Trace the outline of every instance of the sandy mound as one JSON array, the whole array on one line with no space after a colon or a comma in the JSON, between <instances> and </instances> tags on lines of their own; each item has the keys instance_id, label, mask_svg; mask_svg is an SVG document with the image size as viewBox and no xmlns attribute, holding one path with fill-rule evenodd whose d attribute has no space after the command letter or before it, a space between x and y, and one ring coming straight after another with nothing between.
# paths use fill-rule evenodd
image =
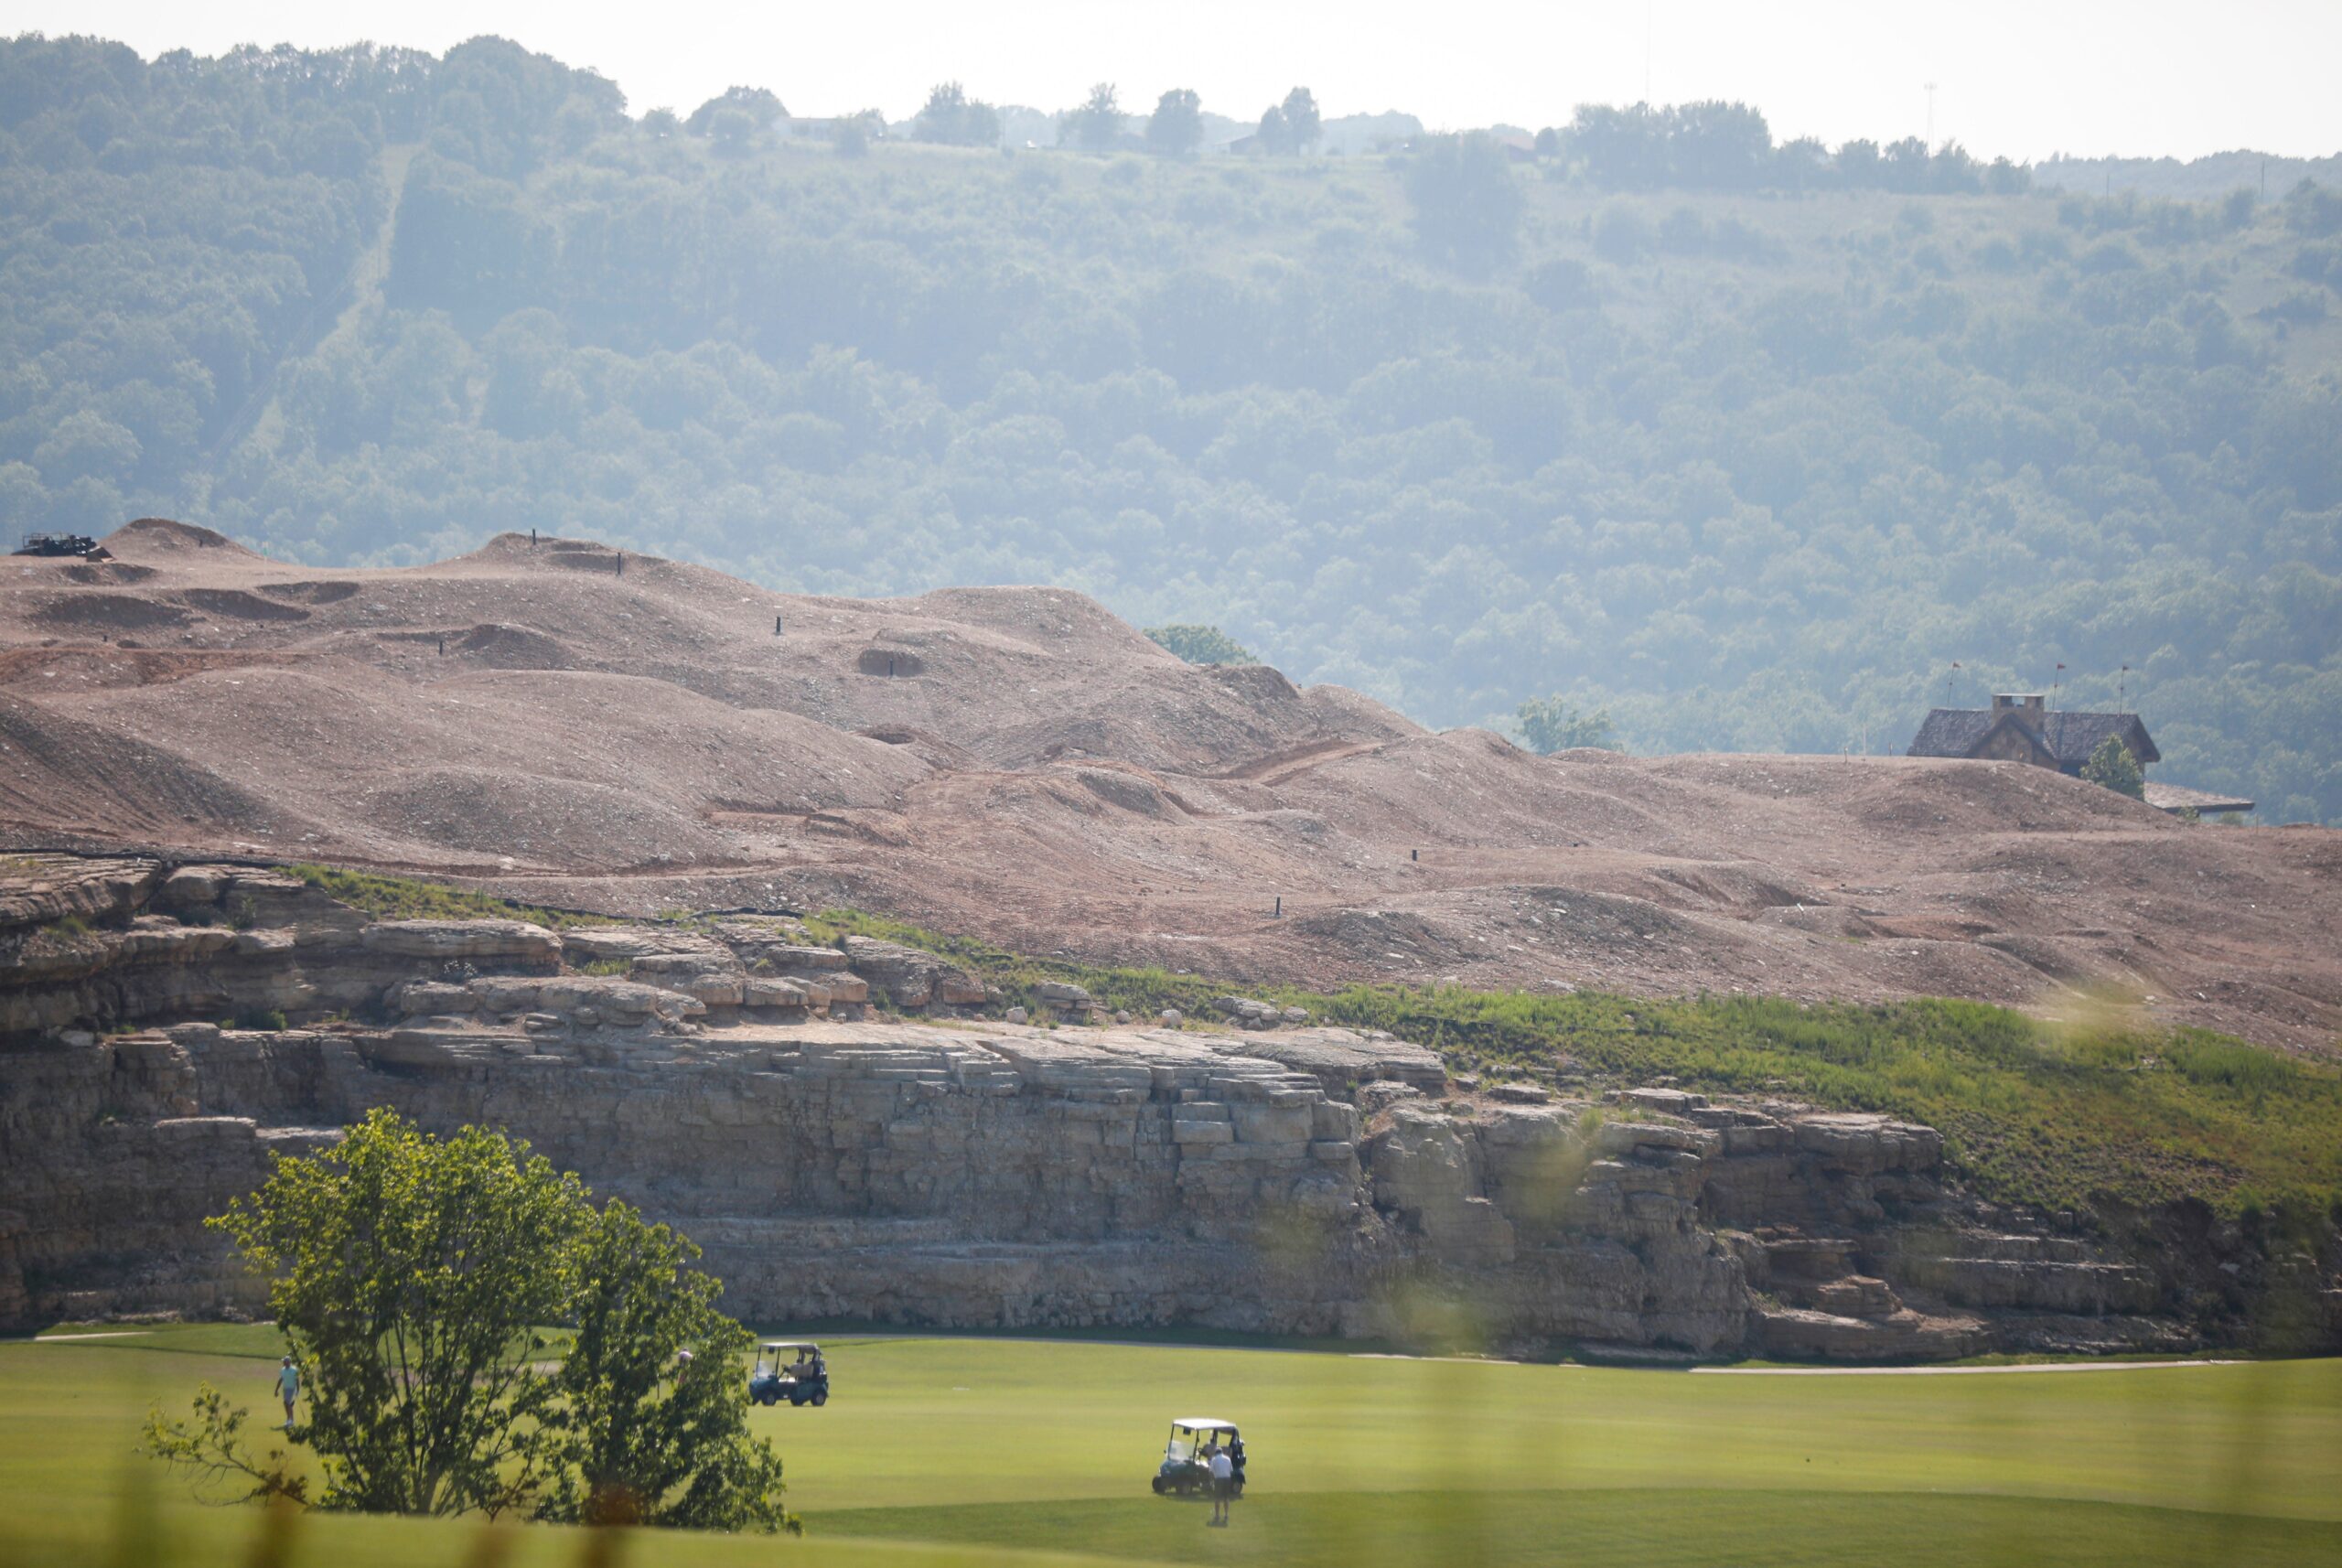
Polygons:
<instances>
[{"instance_id":1,"label":"sandy mound","mask_svg":"<svg viewBox=\"0 0 2342 1568\"><path fill-rule=\"evenodd\" d=\"M1486 731L1430 734L1355 692L1295 686L1273 670L1187 667L1078 593L990 587L874 602L778 595L699 566L618 553L596 542L504 535L467 556L417 569L305 575L205 531L148 519L109 540L121 569L77 577L38 563L0 577L0 828L18 843L112 843L332 859L467 877L525 897L624 911L854 901L1037 950L1324 984L1391 980L1864 998L1950 993L2058 1012L2111 1008L2327 1051L2342 1017L2342 835L2317 830L2193 828L2098 789L2024 767L1826 757L1530 756Z\"/></svg>"}]
</instances>

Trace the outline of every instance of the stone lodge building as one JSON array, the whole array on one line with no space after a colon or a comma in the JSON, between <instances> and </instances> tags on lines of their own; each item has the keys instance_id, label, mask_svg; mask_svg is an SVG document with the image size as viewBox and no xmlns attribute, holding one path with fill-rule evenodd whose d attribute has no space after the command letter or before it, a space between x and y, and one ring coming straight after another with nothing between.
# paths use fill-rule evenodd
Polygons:
<instances>
[{"instance_id":1,"label":"stone lodge building","mask_svg":"<svg viewBox=\"0 0 2342 1568\"><path fill-rule=\"evenodd\" d=\"M1997 693L1987 710L1936 708L1929 713L1908 749L1908 756L2019 761L2078 776L2093 751L2110 736L2119 738L2143 768L2161 757L2140 718L2134 714L2048 712L2040 693Z\"/></svg>"}]
</instances>

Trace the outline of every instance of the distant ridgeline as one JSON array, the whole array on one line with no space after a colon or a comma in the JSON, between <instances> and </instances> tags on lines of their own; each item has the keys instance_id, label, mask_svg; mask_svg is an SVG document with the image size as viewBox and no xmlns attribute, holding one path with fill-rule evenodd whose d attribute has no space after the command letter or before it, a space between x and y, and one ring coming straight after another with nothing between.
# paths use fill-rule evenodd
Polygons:
<instances>
[{"instance_id":1,"label":"distant ridgeline","mask_svg":"<svg viewBox=\"0 0 2342 1568\"><path fill-rule=\"evenodd\" d=\"M1927 710L2065 678L2060 705L2140 712L2164 750L2158 779L2255 799L2265 820L2342 820L2342 191L2231 155L2161 185L2112 165L1982 166L1949 145L1776 143L1761 114L1731 103L1580 112L1546 134L1347 136L1280 156L1025 150L1038 116L1001 116L1015 150L905 144L874 123L790 120L789 81L633 120L611 82L492 38L448 52L243 50L212 60L31 37L0 44L0 530L101 534L141 513L177 516L314 564L419 562L530 526L725 565L797 590L887 595L958 583L1053 582L1098 593L1135 624L1210 624L1297 679L1348 682L1433 723L1499 722L1532 696L1608 715L1629 747L1901 751ZM1144 145L1143 121L1123 116L1101 141Z\"/></svg>"}]
</instances>

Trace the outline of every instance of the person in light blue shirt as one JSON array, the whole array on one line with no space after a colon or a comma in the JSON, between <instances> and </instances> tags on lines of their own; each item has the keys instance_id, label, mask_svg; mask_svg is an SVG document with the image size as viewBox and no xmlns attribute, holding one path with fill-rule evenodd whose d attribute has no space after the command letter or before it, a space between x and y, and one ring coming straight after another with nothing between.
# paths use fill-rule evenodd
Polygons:
<instances>
[{"instance_id":1,"label":"person in light blue shirt","mask_svg":"<svg viewBox=\"0 0 2342 1568\"><path fill-rule=\"evenodd\" d=\"M293 1425L295 1402L299 1391L300 1376L292 1356L288 1354L283 1358L282 1363L275 1375L275 1383L283 1402L285 1413L285 1429L290 1431Z\"/></svg>"}]
</instances>

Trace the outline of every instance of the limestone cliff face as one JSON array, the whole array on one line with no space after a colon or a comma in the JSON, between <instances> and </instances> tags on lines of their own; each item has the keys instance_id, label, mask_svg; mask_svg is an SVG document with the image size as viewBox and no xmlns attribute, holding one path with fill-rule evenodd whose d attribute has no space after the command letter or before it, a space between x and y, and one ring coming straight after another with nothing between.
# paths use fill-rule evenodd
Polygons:
<instances>
[{"instance_id":1,"label":"limestone cliff face","mask_svg":"<svg viewBox=\"0 0 2342 1568\"><path fill-rule=\"evenodd\" d=\"M551 931L505 921L374 921L274 872L58 865L53 896L1 900L0 1082L0 1316L17 1322L140 1311L251 1311L260 1295L199 1221L263 1177L271 1151L315 1147L371 1106L390 1105L435 1128L500 1126L701 1241L736 1315L757 1322L843 1318L973 1327L1186 1324L1271 1332L1394 1337L1437 1326L1505 1348L1555 1341L1846 1358L1945 1356L1998 1346L2180 1343L2155 1274L2070 1238L2008 1232L1939 1188L1940 1140L1928 1128L1784 1104L1719 1104L1662 1089L1613 1094L1609 1104L1520 1102L1457 1092L1432 1052L1389 1037L1256 1018L1241 1033L1107 1024L1069 986L1050 1021L990 1019L983 984L909 949L814 947L782 920ZM935 1010L919 1023L864 1016L872 984ZM304 1026L227 1030L205 1020L267 1006L310 1018Z\"/></svg>"}]
</instances>

